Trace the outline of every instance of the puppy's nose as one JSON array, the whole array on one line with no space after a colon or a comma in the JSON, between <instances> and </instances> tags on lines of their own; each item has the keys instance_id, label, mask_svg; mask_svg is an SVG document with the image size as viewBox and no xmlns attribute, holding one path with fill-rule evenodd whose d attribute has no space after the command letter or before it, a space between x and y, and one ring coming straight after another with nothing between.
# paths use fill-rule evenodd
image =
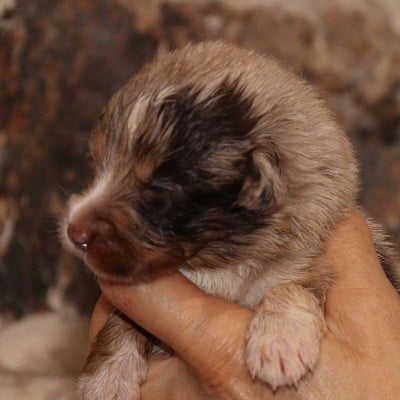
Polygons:
<instances>
[{"instance_id":1,"label":"puppy's nose","mask_svg":"<svg viewBox=\"0 0 400 400\"><path fill-rule=\"evenodd\" d=\"M97 243L99 245L112 242L112 241L116 240L116 233L112 224L104 219L98 219L94 220L90 220L76 221L68 225L67 232L69 238L76 248L84 251L88 251L89 247L93 246Z\"/></svg>"},{"instance_id":2,"label":"puppy's nose","mask_svg":"<svg viewBox=\"0 0 400 400\"><path fill-rule=\"evenodd\" d=\"M67 229L67 233L69 238L74 245L76 247L81 250L86 251L90 242L92 238L92 232L87 228L89 227L84 227L76 226L72 224L69 224Z\"/></svg>"}]
</instances>

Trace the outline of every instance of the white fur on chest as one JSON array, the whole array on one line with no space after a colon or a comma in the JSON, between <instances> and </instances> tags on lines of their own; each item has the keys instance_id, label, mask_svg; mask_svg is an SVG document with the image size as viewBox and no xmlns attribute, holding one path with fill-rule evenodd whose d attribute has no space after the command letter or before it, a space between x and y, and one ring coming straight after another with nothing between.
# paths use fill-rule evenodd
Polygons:
<instances>
[{"instance_id":1,"label":"white fur on chest","mask_svg":"<svg viewBox=\"0 0 400 400\"><path fill-rule=\"evenodd\" d=\"M205 292L228 300L237 303L252 307L256 304L249 304L248 299L249 293L254 292L255 281L257 277L254 270L254 266L246 264L241 264L237 266L223 269L213 270L209 269L193 270L182 268L181 267L180 272ZM260 296L254 296L258 298Z\"/></svg>"},{"instance_id":2,"label":"white fur on chest","mask_svg":"<svg viewBox=\"0 0 400 400\"><path fill-rule=\"evenodd\" d=\"M250 275L250 268L244 265L240 265L231 269L226 269L210 270L212 269L192 270L183 268L179 269L181 273L204 291L210 294L227 299L228 300L236 302L240 300L241 294L246 290Z\"/></svg>"},{"instance_id":3,"label":"white fur on chest","mask_svg":"<svg viewBox=\"0 0 400 400\"><path fill-rule=\"evenodd\" d=\"M303 269L296 269L293 263L290 268L284 263L271 266L268 268L261 268L249 262L238 265L216 270L206 269L199 269L193 270L182 267L178 270L186 277L205 292L254 309L260 301L271 288L283 283L287 283L300 278L304 273Z\"/></svg>"}]
</instances>

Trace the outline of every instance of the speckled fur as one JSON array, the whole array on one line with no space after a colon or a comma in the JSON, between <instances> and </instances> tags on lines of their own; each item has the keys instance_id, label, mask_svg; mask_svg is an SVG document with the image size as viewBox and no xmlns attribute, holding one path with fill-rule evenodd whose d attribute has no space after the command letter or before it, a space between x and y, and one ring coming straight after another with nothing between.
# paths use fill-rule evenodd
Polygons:
<instances>
[{"instance_id":1,"label":"speckled fur","mask_svg":"<svg viewBox=\"0 0 400 400\"><path fill-rule=\"evenodd\" d=\"M333 277L328 263L322 255L325 240L335 225L355 209L358 190L358 168L350 143L314 89L272 59L219 42L209 42L197 45L191 45L171 53L148 65L112 98L90 142L91 152L96 161L94 182L84 194L71 200L64 224L64 232L68 224L81 224L93 217L94 209L103 211L102 217L111 220L116 231L128 243L140 243L128 251L115 253L122 260L157 260L116 276L112 263L105 269L104 258L93 253L80 254L95 273L103 277L123 280L155 278L164 265L172 264L205 291L254 309L256 314L249 328L246 358L251 375L276 388L297 383L317 362L320 341L325 328L322 310L325 293ZM239 83L240 95L251 100L251 111L257 122L240 147L220 147L198 166L213 176L207 184L216 186L238 175L232 163L250 152L257 177L246 176L235 205L268 219L268 223L242 234L234 233L228 241L212 238L207 242L207 231L201 238L206 244L194 253L190 241L178 247L183 261L178 263L178 251L152 247L133 233L132 227L145 230L147 236L154 242L163 240L143 222L143 216L130 205L141 195L133 192L136 186L148 181L163 161L176 126L173 122L163 131L161 117L165 112L161 105L185 87L190 87L198 103L207 102L227 80ZM385 272L399 289L399 266L394 251L386 240L379 225L369 222ZM97 353L105 350L96 348L91 357L92 366L79 386L89 386L97 384L89 375L110 374L118 381L119 371L111 371ZM84 395L86 389L81 389L79 399L111 400L124 398L126 380L121 377L124 389L119 395L110 395L108 389L95 396ZM150 146L152 157L144 157L138 142ZM131 383L135 389L143 378L144 370ZM269 188L267 200L263 203L265 187ZM116 350L112 341L104 347ZM64 233L67 248L73 247ZM106 213L107 206L114 211Z\"/></svg>"}]
</instances>

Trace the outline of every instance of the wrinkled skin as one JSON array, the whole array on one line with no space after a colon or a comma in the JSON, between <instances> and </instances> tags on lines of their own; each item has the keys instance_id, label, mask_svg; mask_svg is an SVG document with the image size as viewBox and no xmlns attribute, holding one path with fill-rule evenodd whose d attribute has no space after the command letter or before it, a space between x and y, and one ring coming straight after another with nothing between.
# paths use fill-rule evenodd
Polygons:
<instances>
[{"instance_id":1,"label":"wrinkled skin","mask_svg":"<svg viewBox=\"0 0 400 400\"><path fill-rule=\"evenodd\" d=\"M400 392L400 298L385 276L377 258L365 220L355 214L349 220L339 226L327 244L326 253L332 262L336 279L327 295L325 314L328 332L322 342L321 357L314 372L299 383L298 388L280 389L274 394L264 385L251 379L246 369L243 356L244 340L247 327L252 316L252 311L204 293L181 275L175 274L149 283L132 286L124 286L101 281L103 293L93 314L91 333L92 339L104 323L112 303L130 318L173 348L177 355L168 359L152 358L147 379L142 388L143 400L184 399L196 400L205 399L226 400L269 399L338 400L397 399Z\"/></svg>"}]
</instances>

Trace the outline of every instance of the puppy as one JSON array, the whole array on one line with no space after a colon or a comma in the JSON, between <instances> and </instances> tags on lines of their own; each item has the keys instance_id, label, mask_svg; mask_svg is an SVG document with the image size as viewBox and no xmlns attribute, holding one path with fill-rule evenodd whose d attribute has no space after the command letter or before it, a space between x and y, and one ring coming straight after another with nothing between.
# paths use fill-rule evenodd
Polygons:
<instances>
[{"instance_id":1,"label":"puppy","mask_svg":"<svg viewBox=\"0 0 400 400\"><path fill-rule=\"evenodd\" d=\"M317 362L321 337L325 330L323 307L325 293L332 279L331 268L322 254L325 240L336 224L357 207L355 200L358 192L357 164L350 143L314 90L299 78L282 68L275 60L219 42L208 42L196 45L189 45L149 64L113 97L100 118L89 144L94 173L93 182L85 192L70 199L61 229L65 246L82 258L93 272L102 278L125 282L156 278L170 268L177 269L205 291L253 309L254 317L249 326L245 353L249 372L253 378L262 380L272 388L296 384ZM99 334L78 385L78 400L140 399L140 385L146 375L146 357L152 345L143 333L115 312ZM396 287L400 287L400 269L392 249L377 226L370 223L377 251L386 273Z\"/></svg>"}]
</instances>

